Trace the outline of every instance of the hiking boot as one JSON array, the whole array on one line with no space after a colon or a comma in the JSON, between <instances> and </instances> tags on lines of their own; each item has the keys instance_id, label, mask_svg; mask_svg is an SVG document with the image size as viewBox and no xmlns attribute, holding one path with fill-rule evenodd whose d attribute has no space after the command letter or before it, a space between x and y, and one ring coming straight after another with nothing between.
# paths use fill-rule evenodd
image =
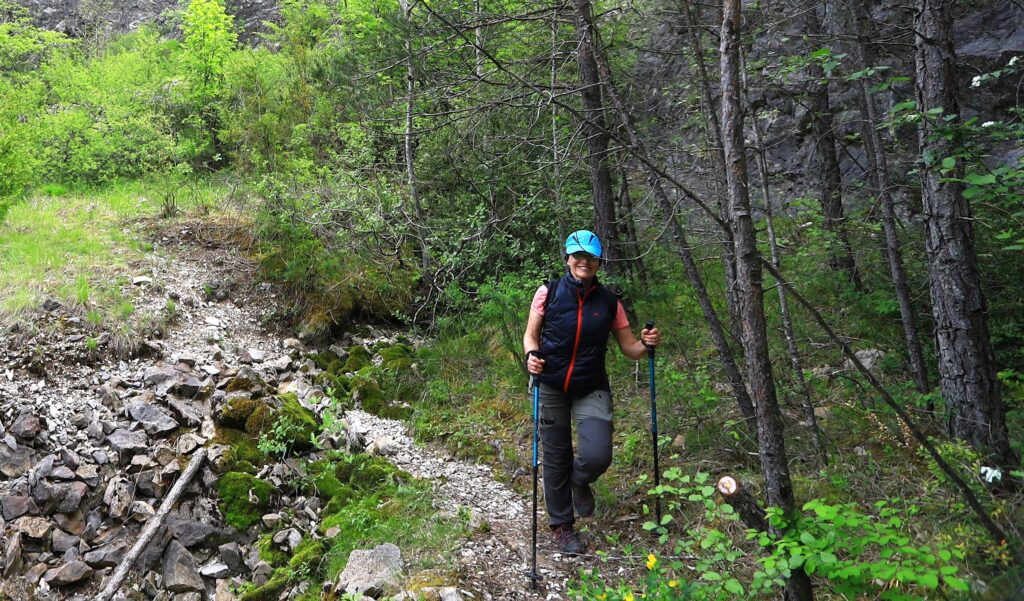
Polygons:
<instances>
[{"instance_id":1,"label":"hiking boot","mask_svg":"<svg viewBox=\"0 0 1024 601\"><path fill-rule=\"evenodd\" d=\"M589 484L578 485L574 483L572 485L574 507L577 515L584 518L592 516L595 510L595 498Z\"/></svg>"},{"instance_id":2,"label":"hiking boot","mask_svg":"<svg viewBox=\"0 0 1024 601\"><path fill-rule=\"evenodd\" d=\"M574 531L572 524L564 524L555 528L553 531L554 538L559 551L569 555L575 555L581 552L581 545Z\"/></svg>"}]
</instances>

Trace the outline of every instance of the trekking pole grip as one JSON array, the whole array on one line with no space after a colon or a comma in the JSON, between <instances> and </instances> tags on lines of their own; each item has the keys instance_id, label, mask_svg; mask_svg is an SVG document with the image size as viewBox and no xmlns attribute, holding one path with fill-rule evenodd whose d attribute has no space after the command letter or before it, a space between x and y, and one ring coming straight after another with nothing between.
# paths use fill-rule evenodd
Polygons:
<instances>
[{"instance_id":1,"label":"trekking pole grip","mask_svg":"<svg viewBox=\"0 0 1024 601\"><path fill-rule=\"evenodd\" d=\"M655 347L646 344L643 340L641 335L641 341L647 349L650 357L653 358L655 354ZM653 328L655 324L654 320L648 320L645 324L645 330L649 330Z\"/></svg>"}]
</instances>

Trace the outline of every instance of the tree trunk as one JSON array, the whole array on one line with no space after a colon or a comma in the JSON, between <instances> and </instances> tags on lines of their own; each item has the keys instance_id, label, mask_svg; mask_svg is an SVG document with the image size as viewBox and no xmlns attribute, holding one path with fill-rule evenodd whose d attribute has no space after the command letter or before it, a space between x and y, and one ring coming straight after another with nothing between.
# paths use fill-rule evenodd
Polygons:
<instances>
[{"instance_id":1,"label":"tree trunk","mask_svg":"<svg viewBox=\"0 0 1024 601\"><path fill-rule=\"evenodd\" d=\"M739 407L745 419L748 432L754 437L758 434L754 424L755 408L731 349L723 326L714 307L693 254L685 230L678 222L675 216L676 209L664 188L660 175L651 167L652 163L645 145L640 137L631 115L616 88L609 66L601 54L597 52L595 59L604 85L628 136L632 151L648 168L648 182L675 239L677 249L688 279L693 287L699 304L710 328L710 332L724 370L729 380Z\"/></svg>"},{"instance_id":2,"label":"tree trunk","mask_svg":"<svg viewBox=\"0 0 1024 601\"><path fill-rule=\"evenodd\" d=\"M776 288L779 300L784 336L792 370L801 396L801 406L811 434L812 444L821 466L827 465L829 460L828 456L814 410L811 394L803 372L803 367L797 344L785 287L777 284ZM761 128L756 115L753 116L758 168L764 207L772 268L781 273L781 261L775 232L768 181L769 172L762 139Z\"/></svg>"},{"instance_id":3,"label":"tree trunk","mask_svg":"<svg viewBox=\"0 0 1024 601\"><path fill-rule=\"evenodd\" d=\"M812 132L818 152L817 172L820 186L820 202L823 214L823 227L829 235L829 266L834 273L843 274L856 289L861 289L862 285L847 231L841 192L841 175L836 146L837 141L834 132L834 123L831 111L827 84L823 81L825 76L823 67L812 59L807 66L807 90L812 126ZM812 8L800 7L804 14L801 19L803 32L819 33L824 29Z\"/></svg>"},{"instance_id":4,"label":"tree trunk","mask_svg":"<svg viewBox=\"0 0 1024 601\"><path fill-rule=\"evenodd\" d=\"M413 151L414 147L415 74L413 40L412 4L410 0L400 0L407 29L405 36L407 92L404 139L404 149L408 190L413 209L413 227L419 240L421 256L421 267L425 281L430 282L431 259L427 239L427 233L419 196Z\"/></svg>"},{"instance_id":5,"label":"tree trunk","mask_svg":"<svg viewBox=\"0 0 1024 601\"><path fill-rule=\"evenodd\" d=\"M714 147L711 154L717 175L712 181L721 219L728 223L728 205L723 199L725 163L720 123L712 91L711 81L707 71L701 38L690 0L683 0L682 5L686 16L689 41L694 57L705 113L705 129L708 140ZM739 340L739 323L734 242L731 235L727 230L723 246L722 262L725 276L726 300L729 316L729 331L735 342Z\"/></svg>"},{"instance_id":6,"label":"tree trunk","mask_svg":"<svg viewBox=\"0 0 1024 601\"><path fill-rule=\"evenodd\" d=\"M960 184L949 179L962 178L962 166L948 164L954 157L957 145L955 128L959 123L956 62L950 31L950 22L941 0L919 0L915 22L916 72L915 92L918 108L924 114L918 129L920 150L927 163L921 169L922 202L924 210L931 297L935 322L941 391L949 412L948 430L951 435L967 442L974 448L1005 466L1017 465L1010 447L988 329L985 298L982 292L974 242L971 207L963 196ZM942 116L927 115L934 109L942 109Z\"/></svg>"},{"instance_id":7,"label":"tree trunk","mask_svg":"<svg viewBox=\"0 0 1024 601\"><path fill-rule=\"evenodd\" d=\"M858 101L862 115L862 132L865 142L865 151L868 158L868 172L881 210L887 262L900 309L901 319L910 367L917 391L924 394L930 391L922 344L919 337L910 296L910 291L905 272L892 197L889 191L890 178L884 144L878 129L879 122L875 108L874 100L868 92L868 77L862 77L858 82ZM854 0L850 5L854 30L858 39L853 49L856 70L866 69L872 64L868 43L871 38L866 7L863 0Z\"/></svg>"},{"instance_id":8,"label":"tree trunk","mask_svg":"<svg viewBox=\"0 0 1024 601\"><path fill-rule=\"evenodd\" d=\"M596 57L597 47L590 0L574 0L576 29L579 43L577 57L581 86L581 93L586 120L582 125L586 138L588 150L588 160L595 213L595 231L604 244L606 268L613 273L618 272L619 248L618 228L614 208L614 196L608 160L609 135L607 131Z\"/></svg>"},{"instance_id":9,"label":"tree trunk","mask_svg":"<svg viewBox=\"0 0 1024 601\"><path fill-rule=\"evenodd\" d=\"M757 401L756 407L759 453L768 506L780 508L786 515L793 516L796 510L794 493L788 469L781 416L778 409L768 345L763 299L761 256L758 249L747 187L748 183L741 104L740 64L739 53L741 18L740 0L724 0L721 36L722 128L730 222L736 249L737 281L742 322L742 341L745 349L752 394ZM810 581L803 569L794 569L787 584L786 595L790 601L806 601L814 598Z\"/></svg>"},{"instance_id":10,"label":"tree trunk","mask_svg":"<svg viewBox=\"0 0 1024 601\"><path fill-rule=\"evenodd\" d=\"M640 249L638 232L635 223L635 211L630 194L628 173L624 165L619 171L619 191L618 214L621 218L624 238L621 245L625 261L623 266L627 267L633 281L640 283L645 291L648 286L648 276Z\"/></svg>"}]
</instances>

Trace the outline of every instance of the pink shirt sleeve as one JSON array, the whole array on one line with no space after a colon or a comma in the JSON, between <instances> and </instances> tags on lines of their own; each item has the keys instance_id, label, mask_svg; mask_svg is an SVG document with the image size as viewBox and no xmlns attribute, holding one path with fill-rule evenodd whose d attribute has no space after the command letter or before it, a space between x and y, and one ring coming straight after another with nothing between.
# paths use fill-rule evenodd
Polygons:
<instances>
[{"instance_id":1,"label":"pink shirt sleeve","mask_svg":"<svg viewBox=\"0 0 1024 601\"><path fill-rule=\"evenodd\" d=\"M531 308L539 314L544 315L544 305L548 292L546 285L541 285L536 291L531 304ZM621 301L617 302L617 310L612 325L612 329L616 330L629 327L630 325Z\"/></svg>"}]
</instances>

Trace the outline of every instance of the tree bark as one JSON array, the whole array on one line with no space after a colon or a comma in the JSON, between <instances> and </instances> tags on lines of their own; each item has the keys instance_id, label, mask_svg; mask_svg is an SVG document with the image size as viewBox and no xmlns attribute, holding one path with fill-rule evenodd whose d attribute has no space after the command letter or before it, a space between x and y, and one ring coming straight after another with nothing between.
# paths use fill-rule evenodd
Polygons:
<instances>
[{"instance_id":1,"label":"tree bark","mask_svg":"<svg viewBox=\"0 0 1024 601\"><path fill-rule=\"evenodd\" d=\"M778 284L776 288L779 300L784 336L792 370L801 395L801 406L811 434L812 443L821 466L827 465L829 460L828 455L816 417L810 390L804 376L802 363L797 344L785 287ZM768 181L769 172L762 139L761 129L755 113L753 117L758 170L764 206L771 264L774 269L781 272L781 260L774 228L774 223Z\"/></svg>"},{"instance_id":2,"label":"tree bark","mask_svg":"<svg viewBox=\"0 0 1024 601\"><path fill-rule=\"evenodd\" d=\"M602 242L605 250L606 269L614 273L618 271L619 249L618 227L614 209L614 196L610 170L608 164L609 135L607 131L596 57L598 51L590 0L574 0L576 33L578 37L578 50L577 57L581 86L581 93L586 121L582 124L588 148L588 158L595 215L595 231Z\"/></svg>"},{"instance_id":3,"label":"tree bark","mask_svg":"<svg viewBox=\"0 0 1024 601\"><path fill-rule=\"evenodd\" d=\"M677 251L683 264L688 280L693 287L703 314L708 323L712 339L716 347L719 357L751 436L757 436L754 405L728 342L726 331L717 314L691 249L686 232L675 217L675 207L663 186L661 176L654 170L648 167L648 182L675 239ZM632 151L645 166L653 165L646 147L638 132L630 112L618 92L609 67L602 54L596 53L595 57L600 76L628 136Z\"/></svg>"},{"instance_id":4,"label":"tree bark","mask_svg":"<svg viewBox=\"0 0 1024 601\"><path fill-rule=\"evenodd\" d=\"M910 367L917 391L923 394L931 391L924 359L923 346L919 337L903 261L892 197L889 191L890 178L884 144L878 130L879 121L875 108L874 100L868 92L869 77L862 77L858 82L858 101L862 115L862 130L869 167L868 171L881 211L887 262L900 310L901 320ZM861 71L871 66L869 43L871 38L866 7L863 0L853 0L849 5L852 12L852 24L858 40L853 49L855 68Z\"/></svg>"},{"instance_id":5,"label":"tree bark","mask_svg":"<svg viewBox=\"0 0 1024 601\"><path fill-rule=\"evenodd\" d=\"M418 188L413 151L414 143L415 80L416 74L414 61L413 38L412 5L411 0L399 0L404 16L407 30L405 34L406 66L406 86L407 98L405 116L404 149L408 190L413 209L413 228L419 240L421 259L421 268L426 281L430 281L431 258L430 256L424 217L418 192Z\"/></svg>"},{"instance_id":6,"label":"tree bark","mask_svg":"<svg viewBox=\"0 0 1024 601\"><path fill-rule=\"evenodd\" d=\"M807 68L807 93L810 106L812 133L818 153L818 158L816 171L819 177L820 193L819 200L822 208L824 229L829 233L829 266L834 273L843 274L856 289L861 289L862 285L847 231L841 192L841 175L836 146L837 141L834 132L834 124L824 70L818 62L811 60ZM823 28L812 7L802 7L802 29L807 33L820 33Z\"/></svg>"},{"instance_id":7,"label":"tree bark","mask_svg":"<svg viewBox=\"0 0 1024 601\"><path fill-rule=\"evenodd\" d=\"M741 102L740 64L739 53L741 21L741 0L724 0L721 35L722 129L726 169L727 195L731 227L736 250L737 279L742 323L742 341L745 349L752 394L757 401L756 407L759 453L768 506L780 508L787 516L794 516L796 511L795 499L787 461L781 416L778 408L768 344L763 298L761 257L758 249L749 198ZM802 569L795 569L787 583L786 598L792 601L806 601L814 598L809 577Z\"/></svg>"},{"instance_id":8,"label":"tree bark","mask_svg":"<svg viewBox=\"0 0 1024 601\"><path fill-rule=\"evenodd\" d=\"M926 162L921 169L922 202L925 216L925 247L929 266L930 288L939 360L940 387L949 412L948 432L1004 466L1017 465L1010 446L988 327L986 301L982 292L974 240L971 207L963 196L961 185L950 179L962 178L962 166L947 162L956 158L956 128L959 123L956 62L950 31L950 21L942 0L919 0L915 24L916 68L915 92L918 108L923 114L918 130L919 149ZM937 117L927 113L940 108L943 113Z\"/></svg>"}]
</instances>

